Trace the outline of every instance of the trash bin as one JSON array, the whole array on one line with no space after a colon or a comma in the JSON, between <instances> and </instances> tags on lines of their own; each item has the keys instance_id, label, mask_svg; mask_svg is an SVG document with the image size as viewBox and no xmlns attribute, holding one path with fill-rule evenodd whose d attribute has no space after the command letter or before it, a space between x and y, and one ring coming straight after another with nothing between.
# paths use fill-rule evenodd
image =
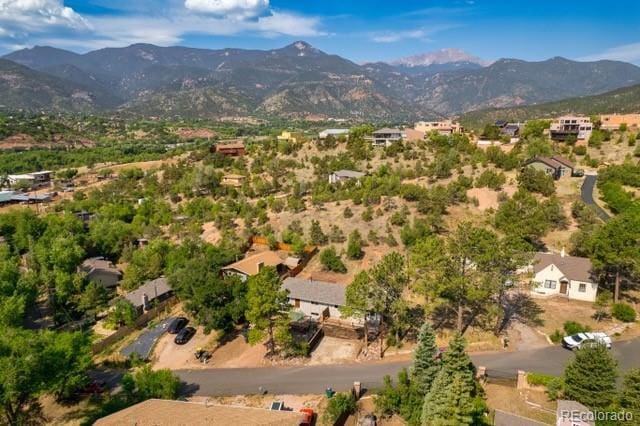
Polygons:
<instances>
[{"instance_id":1,"label":"trash bin","mask_svg":"<svg viewBox=\"0 0 640 426\"><path fill-rule=\"evenodd\" d=\"M327 398L332 398L332 397L335 393L333 389L330 387L328 387L325 391Z\"/></svg>"}]
</instances>

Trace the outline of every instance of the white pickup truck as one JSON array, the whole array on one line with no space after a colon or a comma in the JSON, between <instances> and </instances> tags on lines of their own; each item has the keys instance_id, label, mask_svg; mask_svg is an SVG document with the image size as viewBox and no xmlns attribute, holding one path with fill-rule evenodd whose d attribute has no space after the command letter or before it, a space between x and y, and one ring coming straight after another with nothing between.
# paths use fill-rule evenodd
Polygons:
<instances>
[{"instance_id":1,"label":"white pickup truck","mask_svg":"<svg viewBox=\"0 0 640 426\"><path fill-rule=\"evenodd\" d=\"M606 333L600 332L584 332L569 336L564 337L562 341L562 346L566 348L571 350L575 349L579 349L585 346L597 344L601 344L605 345L609 349L611 349L611 339Z\"/></svg>"}]
</instances>

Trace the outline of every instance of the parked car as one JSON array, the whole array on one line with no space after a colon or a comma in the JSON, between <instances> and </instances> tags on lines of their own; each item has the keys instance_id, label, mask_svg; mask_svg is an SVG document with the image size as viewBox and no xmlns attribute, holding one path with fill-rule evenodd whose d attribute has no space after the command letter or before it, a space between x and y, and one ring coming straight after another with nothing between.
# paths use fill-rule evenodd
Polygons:
<instances>
[{"instance_id":1,"label":"parked car","mask_svg":"<svg viewBox=\"0 0 640 426\"><path fill-rule=\"evenodd\" d=\"M177 334L174 340L175 343L179 345L186 344L193 336L196 332L195 328L191 327L185 327Z\"/></svg>"},{"instance_id":2,"label":"parked car","mask_svg":"<svg viewBox=\"0 0 640 426\"><path fill-rule=\"evenodd\" d=\"M182 317L176 317L170 324L168 328L168 333L172 334L176 334L184 328L189 322L188 318Z\"/></svg>"},{"instance_id":3,"label":"parked car","mask_svg":"<svg viewBox=\"0 0 640 426\"><path fill-rule=\"evenodd\" d=\"M604 344L609 350L611 347L612 340L606 333L600 332L586 332L584 333L579 333L571 336L567 336L563 338L562 342L562 346L566 348L571 350L575 349L579 349L583 347L598 344Z\"/></svg>"},{"instance_id":4,"label":"parked car","mask_svg":"<svg viewBox=\"0 0 640 426\"><path fill-rule=\"evenodd\" d=\"M573 177L583 177L585 174L584 170L582 169L575 169L572 174Z\"/></svg>"}]
</instances>

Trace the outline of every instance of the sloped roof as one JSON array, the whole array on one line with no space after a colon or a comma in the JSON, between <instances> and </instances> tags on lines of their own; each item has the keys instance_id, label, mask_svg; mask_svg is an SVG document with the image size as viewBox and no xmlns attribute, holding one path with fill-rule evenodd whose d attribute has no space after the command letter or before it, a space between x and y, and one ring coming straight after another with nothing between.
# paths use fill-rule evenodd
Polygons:
<instances>
[{"instance_id":1,"label":"sloped roof","mask_svg":"<svg viewBox=\"0 0 640 426\"><path fill-rule=\"evenodd\" d=\"M339 170L334 172L335 175L339 177L352 178L358 178L362 177L366 175L366 173L361 172L357 171L347 170L342 169L344 170Z\"/></svg>"},{"instance_id":2,"label":"sloped roof","mask_svg":"<svg viewBox=\"0 0 640 426\"><path fill-rule=\"evenodd\" d=\"M121 273L112 262L105 259L101 257L95 257L93 258L89 258L84 260L80 266L81 270L87 273L91 273L92 271L97 270L104 271L121 275Z\"/></svg>"},{"instance_id":3,"label":"sloped roof","mask_svg":"<svg viewBox=\"0 0 640 426\"><path fill-rule=\"evenodd\" d=\"M167 279L164 276L156 279L148 281L140 287L124 295L124 297L135 306L139 307L143 306L142 301L143 294L146 294L149 301L153 300L172 291Z\"/></svg>"},{"instance_id":4,"label":"sloped roof","mask_svg":"<svg viewBox=\"0 0 640 426\"><path fill-rule=\"evenodd\" d=\"M560 270L567 279L572 280L586 282L592 282L592 265L590 260L586 258L565 255L564 258L561 254L549 253L545 253L537 252L534 257L534 263L533 267L534 273L537 273L544 269L548 266L552 264Z\"/></svg>"},{"instance_id":5,"label":"sloped roof","mask_svg":"<svg viewBox=\"0 0 640 426\"><path fill-rule=\"evenodd\" d=\"M575 165L565 158L558 156L553 156L552 159L568 167L573 169L575 166Z\"/></svg>"},{"instance_id":6,"label":"sloped roof","mask_svg":"<svg viewBox=\"0 0 640 426\"><path fill-rule=\"evenodd\" d=\"M373 134L383 134L398 133L402 133L402 131L400 129L396 128L383 128L373 132Z\"/></svg>"},{"instance_id":7,"label":"sloped roof","mask_svg":"<svg viewBox=\"0 0 640 426\"><path fill-rule=\"evenodd\" d=\"M346 300L345 291L345 286L339 284L322 281L292 277L287 277L283 283L283 287L289 291L290 298L319 303L326 305L343 306Z\"/></svg>"},{"instance_id":8,"label":"sloped roof","mask_svg":"<svg viewBox=\"0 0 640 426\"><path fill-rule=\"evenodd\" d=\"M265 251L247 257L241 260L222 268L222 270L235 270L249 276L252 276L258 274L258 264L262 263L265 266L270 266L275 267L283 263L282 259L276 252L270 251Z\"/></svg>"},{"instance_id":9,"label":"sloped roof","mask_svg":"<svg viewBox=\"0 0 640 426\"><path fill-rule=\"evenodd\" d=\"M274 411L265 409L235 406L215 405L209 405L193 402L153 399L149 399L95 421L95 425L102 426L147 426L202 425L222 426L233 425L278 426L298 426L302 418L300 412L288 411Z\"/></svg>"}]
</instances>

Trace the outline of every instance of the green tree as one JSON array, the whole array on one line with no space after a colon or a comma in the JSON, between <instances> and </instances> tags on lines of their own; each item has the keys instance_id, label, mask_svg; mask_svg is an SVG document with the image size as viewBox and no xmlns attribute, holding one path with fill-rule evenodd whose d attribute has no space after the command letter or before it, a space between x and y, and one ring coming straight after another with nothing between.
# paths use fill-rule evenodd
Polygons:
<instances>
[{"instance_id":1,"label":"green tree","mask_svg":"<svg viewBox=\"0 0 640 426\"><path fill-rule=\"evenodd\" d=\"M440 369L440 363L437 358L438 350L435 340L435 334L429 322L425 321L420 330L418 336L417 345L414 351L413 367L411 371L411 378L423 395L429 392L432 383Z\"/></svg>"},{"instance_id":2,"label":"green tree","mask_svg":"<svg viewBox=\"0 0 640 426\"><path fill-rule=\"evenodd\" d=\"M553 177L544 171L535 169L532 167L525 167L518 176L518 183L519 187L531 192L537 192L545 196L550 196L555 193L555 185Z\"/></svg>"},{"instance_id":3,"label":"green tree","mask_svg":"<svg viewBox=\"0 0 640 426\"><path fill-rule=\"evenodd\" d=\"M323 266L323 268L329 271L341 273L346 273L347 269L340 257L333 246L331 246L322 250L320 254L320 261Z\"/></svg>"},{"instance_id":4,"label":"green tree","mask_svg":"<svg viewBox=\"0 0 640 426\"><path fill-rule=\"evenodd\" d=\"M624 378L622 389L620 393L620 403L621 407L632 412L635 418L640 415L640 368L633 368L627 372Z\"/></svg>"},{"instance_id":5,"label":"green tree","mask_svg":"<svg viewBox=\"0 0 640 426\"><path fill-rule=\"evenodd\" d=\"M565 397L582 403L591 408L606 408L614 401L616 388L617 370L617 363L605 345L597 344L583 347L577 351L575 357L566 365L564 373L564 391Z\"/></svg>"},{"instance_id":6,"label":"green tree","mask_svg":"<svg viewBox=\"0 0 640 426\"><path fill-rule=\"evenodd\" d=\"M362 248L363 243L361 235L357 229L349 234L347 245L347 249L346 253L348 258L354 260L361 259L364 255Z\"/></svg>"},{"instance_id":7,"label":"green tree","mask_svg":"<svg viewBox=\"0 0 640 426\"><path fill-rule=\"evenodd\" d=\"M176 399L179 393L180 381L178 377L174 375L172 371L168 369L162 369L154 371L149 365L145 365L133 373L127 373L123 379L123 387L132 400L142 401L153 398L162 399Z\"/></svg>"},{"instance_id":8,"label":"green tree","mask_svg":"<svg viewBox=\"0 0 640 426\"><path fill-rule=\"evenodd\" d=\"M364 353L366 354L368 350L368 336L369 332L367 315L374 310L374 294L370 285L371 278L366 271L360 271L354 278L352 282L348 285L345 291L345 305L340 308L341 313L346 317L352 317L364 320L363 322L364 332Z\"/></svg>"},{"instance_id":9,"label":"green tree","mask_svg":"<svg viewBox=\"0 0 640 426\"><path fill-rule=\"evenodd\" d=\"M312 220L310 229L309 234L312 244L319 246L325 245L328 241L328 237L324 233L320 225L319 221L316 220Z\"/></svg>"},{"instance_id":10,"label":"green tree","mask_svg":"<svg viewBox=\"0 0 640 426\"><path fill-rule=\"evenodd\" d=\"M275 268L271 267L264 267L257 275L250 277L248 282L247 303L247 310L245 315L251 326L249 334L249 342L254 344L260 341L267 335L267 341L268 355L275 354L274 328L282 319L286 318L287 314L290 309L286 291L281 290L281 280Z\"/></svg>"},{"instance_id":11,"label":"green tree","mask_svg":"<svg viewBox=\"0 0 640 426\"><path fill-rule=\"evenodd\" d=\"M134 324L138 314L135 307L128 300L124 299L118 299L113 308L109 312L107 318L107 323L116 328L123 325L130 326Z\"/></svg>"}]
</instances>

